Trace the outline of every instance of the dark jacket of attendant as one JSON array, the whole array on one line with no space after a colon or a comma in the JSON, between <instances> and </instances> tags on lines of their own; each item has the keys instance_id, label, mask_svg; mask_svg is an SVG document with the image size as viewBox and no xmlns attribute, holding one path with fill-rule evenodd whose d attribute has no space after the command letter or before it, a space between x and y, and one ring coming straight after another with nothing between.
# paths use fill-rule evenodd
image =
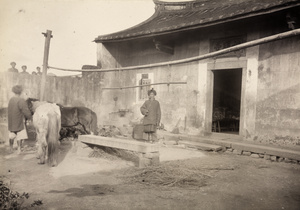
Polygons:
<instances>
[{"instance_id":1,"label":"dark jacket of attendant","mask_svg":"<svg viewBox=\"0 0 300 210\"><path fill-rule=\"evenodd\" d=\"M10 100L8 106L8 130L12 132L16 132L20 131L24 129L24 117L29 120L33 119L32 118L32 115L25 100L23 98L14 96Z\"/></svg>"},{"instance_id":2,"label":"dark jacket of attendant","mask_svg":"<svg viewBox=\"0 0 300 210\"><path fill-rule=\"evenodd\" d=\"M149 100L145 101L145 102L140 109L142 114L145 115L143 122L144 125L159 125L161 118L161 112L160 105L158 101L154 99L155 100Z\"/></svg>"}]
</instances>

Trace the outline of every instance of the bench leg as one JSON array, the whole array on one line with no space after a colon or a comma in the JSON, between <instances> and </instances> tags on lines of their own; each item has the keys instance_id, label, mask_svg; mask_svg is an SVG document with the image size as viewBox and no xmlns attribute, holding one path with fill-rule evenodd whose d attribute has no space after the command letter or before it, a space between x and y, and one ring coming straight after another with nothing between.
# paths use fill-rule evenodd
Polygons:
<instances>
[{"instance_id":1,"label":"bench leg","mask_svg":"<svg viewBox=\"0 0 300 210\"><path fill-rule=\"evenodd\" d=\"M139 156L139 168L143 168L148 166L152 166L159 165L159 152L154 152L156 153L140 153Z\"/></svg>"}]
</instances>

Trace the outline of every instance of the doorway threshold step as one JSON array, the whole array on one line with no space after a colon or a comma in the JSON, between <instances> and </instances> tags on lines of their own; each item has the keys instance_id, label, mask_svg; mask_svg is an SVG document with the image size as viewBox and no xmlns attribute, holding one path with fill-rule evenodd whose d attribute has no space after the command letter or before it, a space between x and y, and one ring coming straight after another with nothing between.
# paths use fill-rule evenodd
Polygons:
<instances>
[{"instance_id":1,"label":"doorway threshold step","mask_svg":"<svg viewBox=\"0 0 300 210\"><path fill-rule=\"evenodd\" d=\"M218 152L216 151L220 151L224 148L222 146L210 144L195 142L184 141L180 141L179 143L185 145L185 146L190 148L194 148L205 151L213 151Z\"/></svg>"}]
</instances>

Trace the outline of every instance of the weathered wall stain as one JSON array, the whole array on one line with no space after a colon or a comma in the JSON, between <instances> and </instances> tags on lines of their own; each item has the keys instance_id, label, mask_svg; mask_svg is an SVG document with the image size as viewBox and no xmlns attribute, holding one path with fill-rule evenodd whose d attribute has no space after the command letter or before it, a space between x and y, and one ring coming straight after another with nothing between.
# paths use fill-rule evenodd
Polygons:
<instances>
[{"instance_id":1,"label":"weathered wall stain","mask_svg":"<svg viewBox=\"0 0 300 210\"><path fill-rule=\"evenodd\" d=\"M255 141L276 144L289 144L294 145L299 144L300 128L300 52L295 49L295 45L299 44L299 37L294 37L273 43L265 44L260 46L260 61L258 79L259 77L258 88L257 108L256 117L256 136ZM265 56L271 54L272 52L272 56Z\"/></svg>"}]
</instances>

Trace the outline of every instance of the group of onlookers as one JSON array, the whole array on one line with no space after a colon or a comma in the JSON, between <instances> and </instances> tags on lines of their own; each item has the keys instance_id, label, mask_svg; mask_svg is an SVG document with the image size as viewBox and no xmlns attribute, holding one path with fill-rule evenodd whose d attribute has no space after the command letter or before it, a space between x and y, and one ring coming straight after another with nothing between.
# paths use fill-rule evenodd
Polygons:
<instances>
[{"instance_id":1,"label":"group of onlookers","mask_svg":"<svg viewBox=\"0 0 300 210\"><path fill-rule=\"evenodd\" d=\"M16 64L15 62L11 62L11 64L10 62L11 68L8 69L8 73L9 72L19 73L18 69L16 68ZM41 69L40 67L36 67L36 70L38 71L34 71L33 70L32 75L42 75ZM28 66L24 65L20 68L22 68L22 72L21 70L20 74L30 74L27 71L27 67Z\"/></svg>"}]
</instances>

